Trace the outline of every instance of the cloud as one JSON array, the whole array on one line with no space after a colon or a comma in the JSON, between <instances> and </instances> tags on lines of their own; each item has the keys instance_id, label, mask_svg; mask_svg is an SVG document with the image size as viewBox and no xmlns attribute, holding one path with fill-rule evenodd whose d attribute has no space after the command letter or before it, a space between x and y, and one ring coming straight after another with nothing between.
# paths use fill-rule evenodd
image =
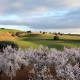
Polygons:
<instances>
[{"instance_id":1,"label":"cloud","mask_svg":"<svg viewBox=\"0 0 80 80\"><path fill-rule=\"evenodd\" d=\"M71 8L75 8L80 7L80 0L12 0L14 1L10 0L0 0L0 13L7 14L26 14L31 13L29 14L36 12L34 13L39 12L43 12L56 9L62 9L67 8L65 9L69 8L67 9Z\"/></svg>"},{"instance_id":2,"label":"cloud","mask_svg":"<svg viewBox=\"0 0 80 80\"><path fill-rule=\"evenodd\" d=\"M31 29L58 29L73 28L80 28L80 22L79 24L80 20L80 0L12 0L14 1L10 0L0 0L0 25L11 25L30 26Z\"/></svg>"}]
</instances>

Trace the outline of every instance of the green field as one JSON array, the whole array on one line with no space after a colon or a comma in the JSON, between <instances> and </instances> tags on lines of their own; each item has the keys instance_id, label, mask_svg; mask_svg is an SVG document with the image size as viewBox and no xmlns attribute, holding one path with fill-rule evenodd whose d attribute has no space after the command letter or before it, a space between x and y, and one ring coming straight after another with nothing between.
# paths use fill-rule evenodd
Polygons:
<instances>
[{"instance_id":1,"label":"green field","mask_svg":"<svg viewBox=\"0 0 80 80\"><path fill-rule=\"evenodd\" d=\"M0 40L5 40L12 41L18 44L19 46L20 47L24 49L24 48L33 47L35 48L39 46L40 45L41 45L51 48L55 48L59 50L63 50L64 46L66 47L70 47L68 48L72 47L79 48L80 46L80 36L76 36L62 35L64 36L59 35L60 39L60 40L55 41L57 40L53 40L54 34L47 34L49 33L45 34L37 34L39 33L33 34L34 33L30 34L25 33L25 34L20 37L13 37L15 38L10 37L6 38L8 37L2 39L2 37ZM0 29L0 34L4 34L8 32L19 32L19 30L4 29Z\"/></svg>"},{"instance_id":2,"label":"green field","mask_svg":"<svg viewBox=\"0 0 80 80\"><path fill-rule=\"evenodd\" d=\"M9 29L1 29L0 27L0 33L12 32L15 33L15 32L19 32L21 30Z\"/></svg>"}]
</instances>

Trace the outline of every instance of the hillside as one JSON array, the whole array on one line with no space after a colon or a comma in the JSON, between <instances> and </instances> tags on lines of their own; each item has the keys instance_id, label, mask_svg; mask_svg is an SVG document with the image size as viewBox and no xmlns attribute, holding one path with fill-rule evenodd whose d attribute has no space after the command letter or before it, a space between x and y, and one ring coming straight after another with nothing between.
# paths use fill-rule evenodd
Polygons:
<instances>
[{"instance_id":1,"label":"hillside","mask_svg":"<svg viewBox=\"0 0 80 80\"><path fill-rule=\"evenodd\" d=\"M13 33L18 32L22 32L20 30L12 29L0 28L0 33L12 32L15 32Z\"/></svg>"},{"instance_id":2,"label":"hillside","mask_svg":"<svg viewBox=\"0 0 80 80\"><path fill-rule=\"evenodd\" d=\"M52 34L46 33L47 34L32 32L33 33L28 33L20 31L21 30L7 29L0 29L0 41L5 41L3 40L8 41L12 41L18 44L19 46L20 47L24 49L25 48L31 47L35 48L39 46L40 45L41 45L51 48L55 48L59 50L63 50L64 46L67 47L71 48L69 47L75 47L76 48L80 47L80 36L74 35L75 36L71 35L58 35L60 38L60 40L57 40L57 41L53 39L55 35L56 34ZM15 35L11 35L14 34L17 32L20 32L21 34L19 37Z\"/></svg>"},{"instance_id":3,"label":"hillside","mask_svg":"<svg viewBox=\"0 0 80 80\"><path fill-rule=\"evenodd\" d=\"M16 37L12 36L14 34L17 32L22 32L20 30L12 29L0 28L0 40L11 40Z\"/></svg>"}]
</instances>

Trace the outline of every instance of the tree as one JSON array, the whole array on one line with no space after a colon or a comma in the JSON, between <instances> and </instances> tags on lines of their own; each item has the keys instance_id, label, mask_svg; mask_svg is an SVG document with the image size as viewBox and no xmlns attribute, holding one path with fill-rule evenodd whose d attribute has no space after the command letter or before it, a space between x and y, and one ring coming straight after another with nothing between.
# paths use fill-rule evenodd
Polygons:
<instances>
[{"instance_id":1,"label":"tree","mask_svg":"<svg viewBox=\"0 0 80 80\"><path fill-rule=\"evenodd\" d=\"M13 79L11 78L16 76L16 71L21 68L22 63L23 65L27 65L27 63L24 58L24 54L23 53L22 55L23 51L19 49L18 50L14 49L10 46L8 46L2 51L4 52L0 53L0 80L1 80L1 75L3 72L7 75L10 76L11 80Z\"/></svg>"},{"instance_id":2,"label":"tree","mask_svg":"<svg viewBox=\"0 0 80 80\"><path fill-rule=\"evenodd\" d=\"M4 28L0 28L1 29L6 29Z\"/></svg>"},{"instance_id":3,"label":"tree","mask_svg":"<svg viewBox=\"0 0 80 80\"><path fill-rule=\"evenodd\" d=\"M46 34L46 32L43 32L43 34Z\"/></svg>"},{"instance_id":4,"label":"tree","mask_svg":"<svg viewBox=\"0 0 80 80\"><path fill-rule=\"evenodd\" d=\"M31 33L31 31L27 31L27 33Z\"/></svg>"},{"instance_id":5,"label":"tree","mask_svg":"<svg viewBox=\"0 0 80 80\"><path fill-rule=\"evenodd\" d=\"M54 34L57 35L59 34L55 32Z\"/></svg>"},{"instance_id":6,"label":"tree","mask_svg":"<svg viewBox=\"0 0 80 80\"><path fill-rule=\"evenodd\" d=\"M59 35L62 33L58 32Z\"/></svg>"},{"instance_id":7,"label":"tree","mask_svg":"<svg viewBox=\"0 0 80 80\"><path fill-rule=\"evenodd\" d=\"M16 32L16 34L15 35L19 37L23 34L20 32Z\"/></svg>"},{"instance_id":8,"label":"tree","mask_svg":"<svg viewBox=\"0 0 80 80\"><path fill-rule=\"evenodd\" d=\"M54 36L54 40L59 40L59 36Z\"/></svg>"},{"instance_id":9,"label":"tree","mask_svg":"<svg viewBox=\"0 0 80 80\"><path fill-rule=\"evenodd\" d=\"M49 53L49 58L53 64L54 62L55 64L55 66L57 74L57 79L62 80L80 80L80 49L70 48L72 49L64 48L64 51L61 52L56 50L52 49L50 55Z\"/></svg>"},{"instance_id":10,"label":"tree","mask_svg":"<svg viewBox=\"0 0 80 80\"><path fill-rule=\"evenodd\" d=\"M42 31L39 32L42 33Z\"/></svg>"},{"instance_id":11,"label":"tree","mask_svg":"<svg viewBox=\"0 0 80 80\"><path fill-rule=\"evenodd\" d=\"M28 49L28 51L24 54L26 54L26 58L28 58L31 65L32 63L33 65L33 69L29 72L34 74L34 75L32 78L30 75L30 79L33 80L53 80L52 77L52 75L50 73L50 69L49 68L51 64L50 63L48 59L48 55L49 53L48 48L43 48L45 47L41 46L39 48L34 50L33 48Z\"/></svg>"},{"instance_id":12,"label":"tree","mask_svg":"<svg viewBox=\"0 0 80 80\"><path fill-rule=\"evenodd\" d=\"M3 50L4 51L0 53L0 77L2 73L3 72L7 74L7 75L11 77L12 80L12 77L16 76L16 71L21 68L22 65L29 66L27 65L32 64L33 66L32 70L30 70L30 74L31 73L35 74L32 76L29 75L29 79L27 80L80 80L80 48L77 49L73 48L69 49L64 47L64 50L63 51L59 51L53 48L52 49L48 49L48 47L46 47L40 46L40 47L35 49L33 48L28 48L28 49L24 51L25 50L19 49L17 50L11 47L12 46L8 46ZM56 74L54 78L51 73L50 68L52 64L54 64L54 68L51 69L54 69L55 67Z\"/></svg>"},{"instance_id":13,"label":"tree","mask_svg":"<svg viewBox=\"0 0 80 80\"><path fill-rule=\"evenodd\" d=\"M3 49L7 47L8 46L12 46L10 47L14 48L18 49L19 48L17 44L11 41L0 41L0 52L3 52Z\"/></svg>"},{"instance_id":14,"label":"tree","mask_svg":"<svg viewBox=\"0 0 80 80\"><path fill-rule=\"evenodd\" d=\"M33 68L31 72L34 73L34 77L30 77L30 79L32 78L34 80L40 80L38 79L43 80L80 80L80 49L71 48L73 49L64 48L64 51L61 52L56 50L57 49L53 49L49 50L48 48L45 48L41 46L42 47L40 47L36 49L31 48L27 50L29 51L26 52L27 59L28 58L30 63L33 64ZM50 64L54 64L56 72L57 73L53 79L53 76L51 74L49 67L52 65Z\"/></svg>"}]
</instances>

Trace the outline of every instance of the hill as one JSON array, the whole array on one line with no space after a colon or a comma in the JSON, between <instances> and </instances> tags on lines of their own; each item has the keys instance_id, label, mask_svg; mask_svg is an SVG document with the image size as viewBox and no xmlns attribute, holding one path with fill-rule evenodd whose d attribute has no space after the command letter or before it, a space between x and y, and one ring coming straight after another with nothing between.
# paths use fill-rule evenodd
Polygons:
<instances>
[{"instance_id":1,"label":"hill","mask_svg":"<svg viewBox=\"0 0 80 80\"><path fill-rule=\"evenodd\" d=\"M11 40L16 37L12 36L14 34L17 32L22 32L20 30L12 29L0 28L0 40Z\"/></svg>"},{"instance_id":2,"label":"hill","mask_svg":"<svg viewBox=\"0 0 80 80\"><path fill-rule=\"evenodd\" d=\"M58 35L60 38L60 40L55 41L57 40L53 40L53 38L55 34L51 34L47 33L46 34L33 32L31 33L21 32L23 31L12 29L0 29L0 41L4 41L2 40L8 41L12 41L18 44L19 46L20 47L24 49L24 48L33 47L35 48L39 46L40 45L41 45L51 48L55 48L59 50L63 50L64 46L69 48L73 47L77 48L80 47L80 36L78 35L73 35L75 36L71 35ZM12 33L14 33L14 34L18 32L22 33L21 34L18 38L18 36L13 36Z\"/></svg>"},{"instance_id":3,"label":"hill","mask_svg":"<svg viewBox=\"0 0 80 80\"><path fill-rule=\"evenodd\" d=\"M15 32L13 33L18 32L22 32L20 30L12 29L0 28L0 33L12 32Z\"/></svg>"}]
</instances>

